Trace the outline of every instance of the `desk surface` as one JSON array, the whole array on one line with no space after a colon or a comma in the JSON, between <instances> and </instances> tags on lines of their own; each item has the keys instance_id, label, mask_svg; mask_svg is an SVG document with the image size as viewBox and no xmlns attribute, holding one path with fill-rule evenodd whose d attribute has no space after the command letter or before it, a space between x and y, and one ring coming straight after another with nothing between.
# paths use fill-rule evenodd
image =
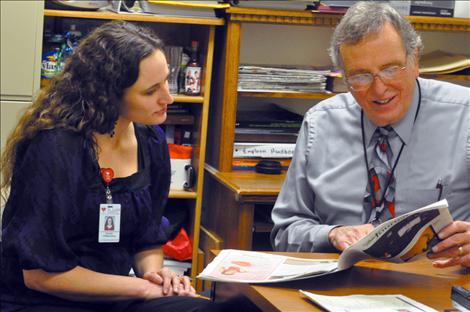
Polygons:
<instances>
[{"instance_id":1,"label":"desk surface","mask_svg":"<svg viewBox=\"0 0 470 312\"><path fill-rule=\"evenodd\" d=\"M205 168L210 173L220 182L227 186L231 190L239 196L277 196L281 188L286 174L284 170L281 174L275 175L258 173L254 171L244 170L239 170L228 172L221 172L211 166L206 164Z\"/></svg>"},{"instance_id":2,"label":"desk surface","mask_svg":"<svg viewBox=\"0 0 470 312\"><path fill-rule=\"evenodd\" d=\"M235 284L237 288L259 307L264 311L323 311L299 294L298 289L301 289L323 295L381 294L402 294L440 311L452 308L450 294L452 285L461 285L470 286L470 269L458 267L439 269L433 268L429 260L425 258L413 262L401 264L394 264L380 261L370 260L360 262L354 267L345 271L305 280L264 285ZM336 254L288 253L280 253L291 256L310 258L337 258Z\"/></svg>"}]
</instances>

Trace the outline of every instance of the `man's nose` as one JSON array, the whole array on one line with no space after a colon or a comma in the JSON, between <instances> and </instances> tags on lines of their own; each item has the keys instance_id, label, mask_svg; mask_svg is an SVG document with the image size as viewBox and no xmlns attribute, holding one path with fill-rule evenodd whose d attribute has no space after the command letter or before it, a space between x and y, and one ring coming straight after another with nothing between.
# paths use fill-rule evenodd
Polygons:
<instances>
[{"instance_id":1,"label":"man's nose","mask_svg":"<svg viewBox=\"0 0 470 312\"><path fill-rule=\"evenodd\" d=\"M379 75L374 76L370 89L371 88L375 94L379 95L383 94L386 90L387 89L387 85L384 83L380 77Z\"/></svg>"}]
</instances>

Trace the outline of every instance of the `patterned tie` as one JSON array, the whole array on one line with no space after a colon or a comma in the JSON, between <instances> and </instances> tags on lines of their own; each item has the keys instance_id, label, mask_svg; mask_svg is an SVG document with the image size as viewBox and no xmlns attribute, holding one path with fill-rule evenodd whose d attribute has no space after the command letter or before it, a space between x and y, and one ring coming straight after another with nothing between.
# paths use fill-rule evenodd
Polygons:
<instances>
[{"instance_id":1,"label":"patterned tie","mask_svg":"<svg viewBox=\"0 0 470 312\"><path fill-rule=\"evenodd\" d=\"M395 216L395 181L392 170L393 166L392 161L393 155L389 141L398 135L391 126L377 128L372 138L377 141L371 159L369 167L371 182L367 184L366 195L366 202L370 202L372 209L376 209L376 221L382 222ZM370 187L372 183L373 192L370 192ZM384 189L386 189L385 196L384 193ZM373 194L372 198L369 194ZM383 194L385 198L382 199Z\"/></svg>"}]
</instances>

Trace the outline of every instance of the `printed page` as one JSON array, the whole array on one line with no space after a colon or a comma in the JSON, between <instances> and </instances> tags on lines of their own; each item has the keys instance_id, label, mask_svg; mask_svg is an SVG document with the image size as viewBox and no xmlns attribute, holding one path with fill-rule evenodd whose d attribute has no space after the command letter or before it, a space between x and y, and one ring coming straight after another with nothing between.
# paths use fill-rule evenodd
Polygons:
<instances>
[{"instance_id":1,"label":"printed page","mask_svg":"<svg viewBox=\"0 0 470 312\"><path fill-rule=\"evenodd\" d=\"M368 258L373 258L385 261L400 263L410 261L427 251L438 242L437 233L443 228L452 222L452 218L448 210L448 204L445 199L440 201L387 221L376 227L372 232L344 251L339 260L339 269L347 268L359 261Z\"/></svg>"},{"instance_id":2,"label":"printed page","mask_svg":"<svg viewBox=\"0 0 470 312\"><path fill-rule=\"evenodd\" d=\"M318 295L307 291L299 290L299 292L321 307L331 312L352 312L356 311L365 312L369 311L374 312L378 311L385 312L437 312L436 310L405 296L401 295L361 295L339 296L332 296Z\"/></svg>"},{"instance_id":3,"label":"printed page","mask_svg":"<svg viewBox=\"0 0 470 312\"><path fill-rule=\"evenodd\" d=\"M337 260L319 259L306 259L283 256L259 252L236 250L222 250L219 254L197 277L205 280L234 282L247 283L268 283L292 280L311 277L313 275L323 274L331 272L335 270L337 266Z\"/></svg>"}]
</instances>

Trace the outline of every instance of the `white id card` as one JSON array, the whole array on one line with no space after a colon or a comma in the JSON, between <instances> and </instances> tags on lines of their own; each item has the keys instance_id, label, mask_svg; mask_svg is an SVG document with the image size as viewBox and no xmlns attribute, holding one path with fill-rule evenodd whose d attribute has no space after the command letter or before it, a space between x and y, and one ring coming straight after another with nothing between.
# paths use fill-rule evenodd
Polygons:
<instances>
[{"instance_id":1,"label":"white id card","mask_svg":"<svg viewBox=\"0 0 470 312\"><path fill-rule=\"evenodd\" d=\"M120 236L120 227L121 205L119 204L100 204L99 222L98 237L98 243L114 243L119 242Z\"/></svg>"}]
</instances>

